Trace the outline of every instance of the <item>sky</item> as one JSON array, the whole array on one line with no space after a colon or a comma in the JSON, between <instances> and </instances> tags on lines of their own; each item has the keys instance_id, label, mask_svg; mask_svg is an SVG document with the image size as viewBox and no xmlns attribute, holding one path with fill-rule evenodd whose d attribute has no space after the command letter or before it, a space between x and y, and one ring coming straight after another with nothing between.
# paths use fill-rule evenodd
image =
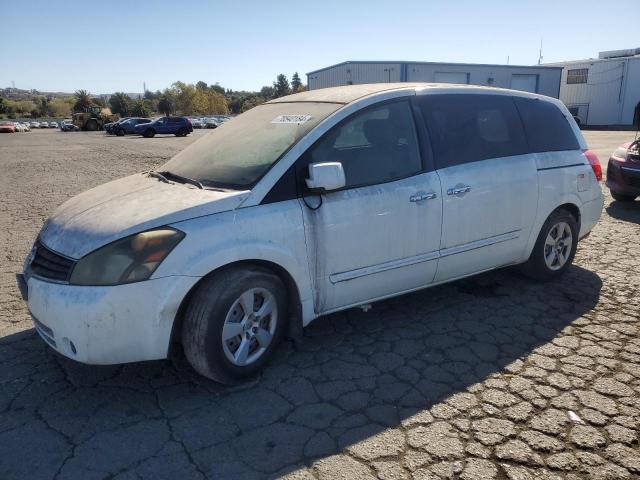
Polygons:
<instances>
[{"instance_id":1,"label":"sky","mask_svg":"<svg viewBox=\"0 0 640 480\"><path fill-rule=\"evenodd\" d=\"M537 64L541 38L543 42L543 63L597 57L599 51L640 47L640 29L634 28L632 18L637 14L640 0L510 0L459 1L397 0L248 1L244 0L226 1L82 1L0 0L3 45L0 55L0 88L10 87L14 81L16 88L71 92L83 88L94 94L118 92L142 92L144 81L149 90L162 90L178 80L193 84L200 80L236 90L258 90L264 85L271 85L278 73L284 73L289 79L296 70L306 84L306 72L348 60L394 60L484 63Z\"/></svg>"}]
</instances>

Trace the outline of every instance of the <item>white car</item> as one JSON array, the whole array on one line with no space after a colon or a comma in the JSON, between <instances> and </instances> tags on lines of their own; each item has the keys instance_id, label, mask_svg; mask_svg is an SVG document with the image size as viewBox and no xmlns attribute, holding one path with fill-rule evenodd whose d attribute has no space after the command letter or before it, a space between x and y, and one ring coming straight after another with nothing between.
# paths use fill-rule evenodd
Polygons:
<instances>
[{"instance_id":1,"label":"white car","mask_svg":"<svg viewBox=\"0 0 640 480\"><path fill-rule=\"evenodd\" d=\"M29 122L25 121L21 123L25 132L30 132L31 130L31 128Z\"/></svg>"},{"instance_id":2,"label":"white car","mask_svg":"<svg viewBox=\"0 0 640 480\"><path fill-rule=\"evenodd\" d=\"M30 127L33 128L40 128L40 123L37 121L31 121L30 123Z\"/></svg>"},{"instance_id":3,"label":"white car","mask_svg":"<svg viewBox=\"0 0 640 480\"><path fill-rule=\"evenodd\" d=\"M597 224L603 205L600 165L565 106L555 99L518 91L466 86L403 83L366 85L322 89L279 98L249 110L183 150L156 171L137 174L91 189L66 202L45 222L18 280L39 334L53 348L72 359L91 364L109 364L166 358L171 342L181 342L188 360L199 373L222 382L233 382L257 372L271 356L284 333L298 339L302 328L323 315L509 265L522 264L525 272L538 279L556 278L570 267L579 241Z\"/></svg>"},{"instance_id":4,"label":"white car","mask_svg":"<svg viewBox=\"0 0 640 480\"><path fill-rule=\"evenodd\" d=\"M25 130L23 126L20 122L13 122L13 123L15 126L17 132L24 132Z\"/></svg>"},{"instance_id":5,"label":"white car","mask_svg":"<svg viewBox=\"0 0 640 480\"><path fill-rule=\"evenodd\" d=\"M59 126L58 122L54 121L50 121L49 124L49 128L58 128Z\"/></svg>"}]
</instances>

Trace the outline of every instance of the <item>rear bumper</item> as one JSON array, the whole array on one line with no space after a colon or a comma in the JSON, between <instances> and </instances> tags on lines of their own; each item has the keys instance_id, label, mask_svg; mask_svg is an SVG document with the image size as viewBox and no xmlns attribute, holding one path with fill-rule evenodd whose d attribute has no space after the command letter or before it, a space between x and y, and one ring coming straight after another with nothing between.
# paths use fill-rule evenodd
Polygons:
<instances>
[{"instance_id":1,"label":"rear bumper","mask_svg":"<svg viewBox=\"0 0 640 480\"><path fill-rule=\"evenodd\" d=\"M600 219L604 204L604 197L601 192L600 195L594 200L584 203L581 208L581 217L579 239L586 237L591 231L598 221Z\"/></svg>"}]
</instances>

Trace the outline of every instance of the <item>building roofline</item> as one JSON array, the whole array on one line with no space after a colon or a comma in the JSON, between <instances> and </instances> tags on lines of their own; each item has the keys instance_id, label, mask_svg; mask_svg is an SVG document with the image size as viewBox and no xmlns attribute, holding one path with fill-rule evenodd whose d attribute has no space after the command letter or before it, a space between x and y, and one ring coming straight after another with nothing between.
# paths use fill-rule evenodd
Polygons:
<instances>
[{"instance_id":1,"label":"building roofline","mask_svg":"<svg viewBox=\"0 0 640 480\"><path fill-rule=\"evenodd\" d=\"M635 55L631 56L627 56L607 58L591 58L575 60L569 60L565 61L553 62L546 64L547 66L562 65L576 64L591 63L602 62L619 61L632 59L633 60L637 59L640 60L640 55Z\"/></svg>"},{"instance_id":2,"label":"building roofline","mask_svg":"<svg viewBox=\"0 0 640 480\"><path fill-rule=\"evenodd\" d=\"M472 66L481 67L504 68L548 69L554 69L563 68L547 64L548 65L514 65L492 64L470 63L442 62L407 61L392 60L386 61L369 61L349 60L325 67L306 73L307 76L340 66L352 64L396 64L419 65L433 65L456 66Z\"/></svg>"}]
</instances>

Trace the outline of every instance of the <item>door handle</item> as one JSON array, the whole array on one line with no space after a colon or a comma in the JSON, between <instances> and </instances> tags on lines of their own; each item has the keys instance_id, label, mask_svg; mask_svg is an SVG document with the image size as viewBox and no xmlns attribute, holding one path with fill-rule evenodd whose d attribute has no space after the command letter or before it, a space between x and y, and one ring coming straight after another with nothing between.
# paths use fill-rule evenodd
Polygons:
<instances>
[{"instance_id":1,"label":"door handle","mask_svg":"<svg viewBox=\"0 0 640 480\"><path fill-rule=\"evenodd\" d=\"M447 189L447 194L450 195L461 195L467 193L471 191L471 187L468 185L457 185L456 187Z\"/></svg>"},{"instance_id":2,"label":"door handle","mask_svg":"<svg viewBox=\"0 0 640 480\"><path fill-rule=\"evenodd\" d=\"M410 202L420 202L426 200L434 199L437 197L436 193L432 192L428 193L420 193L410 196Z\"/></svg>"}]
</instances>

